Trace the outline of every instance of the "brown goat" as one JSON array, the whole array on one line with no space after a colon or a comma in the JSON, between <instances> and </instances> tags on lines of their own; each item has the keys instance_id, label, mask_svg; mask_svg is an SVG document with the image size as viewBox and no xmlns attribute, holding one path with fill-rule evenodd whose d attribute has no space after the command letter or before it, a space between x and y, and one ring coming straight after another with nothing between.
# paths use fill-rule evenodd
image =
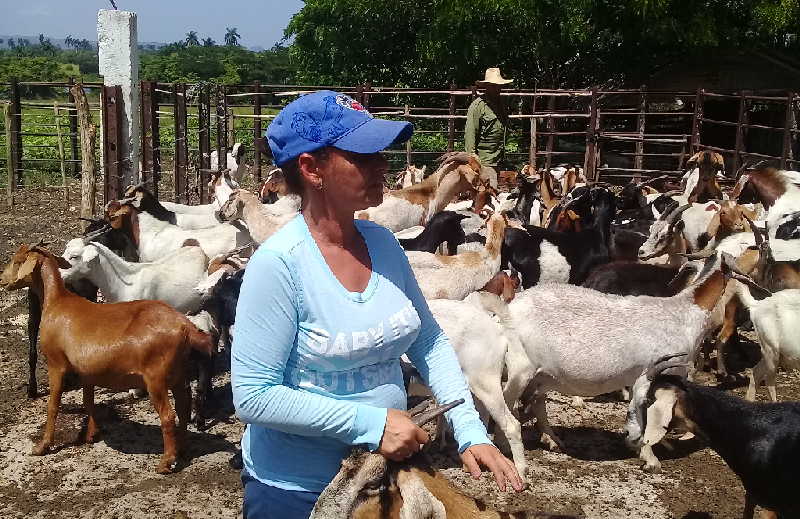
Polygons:
<instances>
[{"instance_id":1,"label":"brown goat","mask_svg":"<svg viewBox=\"0 0 800 519\"><path fill-rule=\"evenodd\" d=\"M64 285L58 269L71 267L66 260L39 246L21 245L0 277L0 284L10 291L28 287L42 300L42 318L40 332L41 348L47 359L50 392L45 430L41 440L32 451L32 455L44 455L51 446L66 373L76 373L80 377L88 420L83 440L87 443L93 442L98 432L94 414L94 387L99 386L119 390L145 387L160 418L165 450L156 471L167 474L173 470L186 429L190 413L190 389L187 383L186 371L191 349L210 357L212 350L212 339L201 332L184 316L165 303L157 301L137 301L120 303L96 304L69 292ZM172 389L179 423L176 434L176 414L170 405L167 389Z\"/></svg>"},{"instance_id":2,"label":"brown goat","mask_svg":"<svg viewBox=\"0 0 800 519\"><path fill-rule=\"evenodd\" d=\"M703 150L692 156L686 163L689 168L698 168L699 176L697 183L689 194L688 203L704 203L712 199L719 200L723 198L722 191L716 179L716 174L721 171L724 171L724 164L722 156L718 153L706 150Z\"/></svg>"},{"instance_id":3,"label":"brown goat","mask_svg":"<svg viewBox=\"0 0 800 519\"><path fill-rule=\"evenodd\" d=\"M480 290L492 293L503 299L504 302L509 303L514 297L517 289L520 283L519 277L515 275L513 277L508 275L506 272L502 271L497 274L483 287Z\"/></svg>"}]
</instances>

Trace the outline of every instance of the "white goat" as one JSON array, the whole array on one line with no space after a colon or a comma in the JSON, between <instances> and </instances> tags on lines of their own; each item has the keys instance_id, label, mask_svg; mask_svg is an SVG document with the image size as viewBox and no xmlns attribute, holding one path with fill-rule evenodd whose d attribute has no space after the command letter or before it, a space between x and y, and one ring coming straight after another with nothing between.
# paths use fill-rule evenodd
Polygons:
<instances>
[{"instance_id":1,"label":"white goat","mask_svg":"<svg viewBox=\"0 0 800 519\"><path fill-rule=\"evenodd\" d=\"M418 251L407 251L406 254L424 296L428 299L463 299L470 293L481 289L500 269L500 254L507 223L506 217L501 213L495 213L487 220L487 235L485 247L480 252L466 252L450 256L444 256Z\"/></svg>"},{"instance_id":2,"label":"white goat","mask_svg":"<svg viewBox=\"0 0 800 519\"><path fill-rule=\"evenodd\" d=\"M245 222L254 241L259 244L264 242L285 224L294 218L297 214L298 207L289 202L297 199L288 196L284 197L274 204L262 204L257 196L245 190L237 190L231 194L230 198L222 207L218 213L219 218L228 222L240 219ZM280 203L284 200L290 200L288 202Z\"/></svg>"},{"instance_id":3,"label":"white goat","mask_svg":"<svg viewBox=\"0 0 800 519\"><path fill-rule=\"evenodd\" d=\"M161 259L150 263L134 263L125 261L99 242L85 244L80 237L68 242L63 256L72 266L61 271L64 281L87 279L98 287L106 301L111 303L144 299L164 301L182 313L190 313L199 310L201 297L193 288L206 277L206 268L209 260L199 246L184 246Z\"/></svg>"},{"instance_id":4,"label":"white goat","mask_svg":"<svg viewBox=\"0 0 800 519\"><path fill-rule=\"evenodd\" d=\"M632 385L643 370L663 355L682 352L693 356L705 334L707 317L723 293L734 260L725 254L720 260L715 254L699 265L694 262L683 268L699 268L697 281L672 297L622 296L601 293L590 289L563 284L549 284L537 285L522 292L509 305L510 318L533 366L532 389L534 393L533 409L544 440L552 449L561 445L548 425L545 407L545 392L551 390L574 396L593 396L619 390Z\"/></svg>"},{"instance_id":5,"label":"white goat","mask_svg":"<svg viewBox=\"0 0 800 519\"><path fill-rule=\"evenodd\" d=\"M210 155L210 170L227 169L231 171L231 177L237 184L241 182L246 172L245 155L246 149L241 143L237 142L233 146L227 153L225 164L220 169L217 150L213 150Z\"/></svg>"},{"instance_id":6,"label":"white goat","mask_svg":"<svg viewBox=\"0 0 800 519\"><path fill-rule=\"evenodd\" d=\"M167 210L178 214L213 215L229 197L232 191L239 188L239 184L230 178L230 171L224 170L218 174L214 174L208 184L209 190L213 191L214 196L210 204L192 205L182 204L166 201L160 201L161 205Z\"/></svg>"},{"instance_id":7,"label":"white goat","mask_svg":"<svg viewBox=\"0 0 800 519\"><path fill-rule=\"evenodd\" d=\"M138 192L133 198L109 202L106 208L107 216L113 228L124 229L137 247L141 262L155 261L180 248L187 239L195 239L208 257L214 257L251 243L252 239L247 230L230 224L220 224L215 227L195 230L184 230L166 220L160 219L144 210L140 210L140 196Z\"/></svg>"},{"instance_id":8,"label":"white goat","mask_svg":"<svg viewBox=\"0 0 800 519\"><path fill-rule=\"evenodd\" d=\"M416 167L413 165L407 165L401 176L401 188L407 188L422 181L424 177L424 174L427 168L427 164L421 168Z\"/></svg>"}]
</instances>

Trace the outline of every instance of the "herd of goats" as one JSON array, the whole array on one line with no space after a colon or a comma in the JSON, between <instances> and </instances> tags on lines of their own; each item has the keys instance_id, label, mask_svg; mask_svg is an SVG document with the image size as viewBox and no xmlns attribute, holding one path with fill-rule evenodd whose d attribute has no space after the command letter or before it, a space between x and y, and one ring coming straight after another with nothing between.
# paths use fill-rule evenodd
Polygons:
<instances>
[{"instance_id":1,"label":"herd of goats","mask_svg":"<svg viewBox=\"0 0 800 519\"><path fill-rule=\"evenodd\" d=\"M396 189L386 190L383 203L353 215L390 228L404 249L433 314L451 340L484 422L493 422L495 443L510 454L522 477L528 472L520 427L533 418L543 444L554 451L564 446L547 421L546 396L550 390L578 398L620 392L630 401L625 430L626 442L638 452L646 472L662 468L652 449L669 431L702 438L739 476L746 492L744 517L753 517L755 506L762 507L762 517L800 517L800 500L793 490L800 454L800 403L776 402L776 371L800 368L800 174L759 164L741 168L732 184L726 181L722 156L703 150L690 158L683 180L661 177L616 188L586 181L579 167L502 172L500 190L482 181L477 157L463 153L444 154L432 175L409 165ZM213 203L193 206L157 200L143 185L128 187L122 199L106 203L104 218L90 221L84 235L70 240L60 257L40 245L20 245L2 274L0 284L9 290L29 288L30 396L36 396L37 339L46 358L50 392L44 434L32 453L43 456L53 444L55 422L67 373L78 374L88 420L82 441L93 442L99 430L94 415L94 387L146 390L161 421L164 451L157 468L161 474L173 471L189 420L204 429L215 356L230 350L238 295L249 255L299 212L299 197L287 193L280 170L274 170L257 195L239 187L237 171L224 170L212 179ZM354 451L318 501L311 518L410 517L409 510L427 510L425 517L557 517L529 512L499 514L457 491L421 454L399 465L373 453ZM725 350L748 320L758 336L762 358L749 373L746 399L689 381L715 357L713 369L721 381L728 377ZM418 423L428 422L444 411L425 402L411 413ZM412 365L403 362L407 384L423 391ZM773 403L755 403L757 389L764 382ZM194 400L188 379L199 379Z\"/></svg>"}]
</instances>

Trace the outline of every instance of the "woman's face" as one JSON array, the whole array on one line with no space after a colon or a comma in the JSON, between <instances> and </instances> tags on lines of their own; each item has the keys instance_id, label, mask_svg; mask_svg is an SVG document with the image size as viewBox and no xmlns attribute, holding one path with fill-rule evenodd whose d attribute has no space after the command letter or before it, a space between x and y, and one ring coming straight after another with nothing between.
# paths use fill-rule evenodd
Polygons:
<instances>
[{"instance_id":1,"label":"woman's face","mask_svg":"<svg viewBox=\"0 0 800 519\"><path fill-rule=\"evenodd\" d=\"M320 167L319 173L323 181L323 190L328 200L334 200L340 208L356 211L379 205L383 200L383 188L385 175L388 171L388 160L380 153L362 154L341 150L331 147L328 154L328 158Z\"/></svg>"}]
</instances>

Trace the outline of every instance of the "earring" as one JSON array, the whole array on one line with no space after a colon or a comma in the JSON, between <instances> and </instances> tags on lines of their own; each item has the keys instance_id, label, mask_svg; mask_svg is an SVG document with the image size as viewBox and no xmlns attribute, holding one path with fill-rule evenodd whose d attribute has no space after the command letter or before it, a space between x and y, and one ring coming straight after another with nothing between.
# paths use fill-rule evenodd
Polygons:
<instances>
[{"instance_id":1,"label":"earring","mask_svg":"<svg viewBox=\"0 0 800 519\"><path fill-rule=\"evenodd\" d=\"M321 181L317 184L315 186L316 189L322 191L324 188L324 184L322 180L319 180Z\"/></svg>"}]
</instances>

